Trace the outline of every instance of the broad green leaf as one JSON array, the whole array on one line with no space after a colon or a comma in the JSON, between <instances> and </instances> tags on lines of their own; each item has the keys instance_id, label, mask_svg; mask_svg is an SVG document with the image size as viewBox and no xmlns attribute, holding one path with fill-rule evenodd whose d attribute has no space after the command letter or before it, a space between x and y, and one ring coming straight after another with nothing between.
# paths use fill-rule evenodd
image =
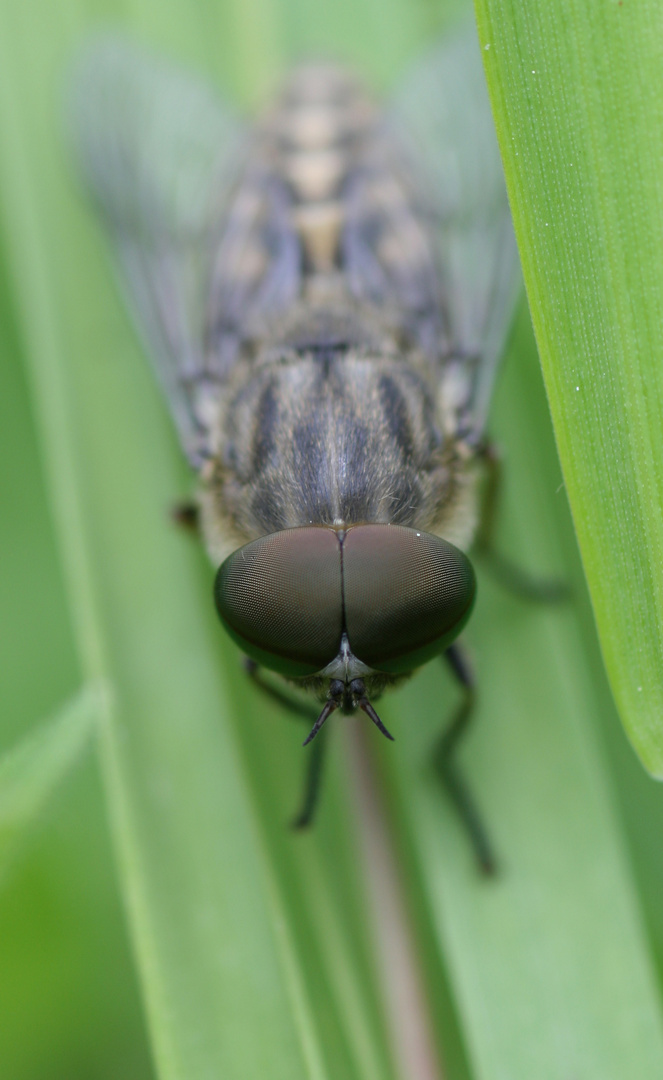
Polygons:
<instances>
[{"instance_id":1,"label":"broad green leaf","mask_svg":"<svg viewBox=\"0 0 663 1080\"><path fill-rule=\"evenodd\" d=\"M84 751L94 726L100 719L104 704L104 693L99 687L85 688L58 711L57 715L39 727L0 758L0 878L4 875L26 835L42 814L50 798Z\"/></svg>"},{"instance_id":2,"label":"broad green leaf","mask_svg":"<svg viewBox=\"0 0 663 1080\"><path fill-rule=\"evenodd\" d=\"M95 754L87 754L48 804L38 827L39 843L29 843L0 891L0 1058L4 1080L29 1080L43 1076L60 1080L82 1075L97 1080L144 1080L151 1075L143 1018L112 861ZM12 301L7 288L5 254L0 265L0 399L3 407L0 428L0 606L3 628L0 638L0 684L2 688L2 751L9 751L27 737L42 717L54 715L59 703L71 699L81 680L39 457Z\"/></svg>"},{"instance_id":3,"label":"broad green leaf","mask_svg":"<svg viewBox=\"0 0 663 1080\"><path fill-rule=\"evenodd\" d=\"M627 732L647 769L663 777L663 577L660 554L663 547L663 352L660 329L663 313L663 192L660 179L663 144L663 10L654 2L564 0L560 3L477 0L479 30L531 309L564 474L610 682Z\"/></svg>"}]
</instances>

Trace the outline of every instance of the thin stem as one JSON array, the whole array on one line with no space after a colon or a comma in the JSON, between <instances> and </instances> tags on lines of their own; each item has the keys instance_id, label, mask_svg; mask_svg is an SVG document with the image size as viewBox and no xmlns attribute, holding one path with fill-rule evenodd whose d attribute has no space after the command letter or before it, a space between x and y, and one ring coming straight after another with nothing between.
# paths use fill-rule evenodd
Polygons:
<instances>
[{"instance_id":1,"label":"thin stem","mask_svg":"<svg viewBox=\"0 0 663 1080\"><path fill-rule=\"evenodd\" d=\"M350 730L349 763L356 813L358 839L372 919L376 957L381 973L380 982L393 1050L401 1080L444 1080L444 1071L438 1053L406 900L402 886L399 866L387 825L386 810L377 779L364 723L351 721L345 726Z\"/></svg>"}]
</instances>

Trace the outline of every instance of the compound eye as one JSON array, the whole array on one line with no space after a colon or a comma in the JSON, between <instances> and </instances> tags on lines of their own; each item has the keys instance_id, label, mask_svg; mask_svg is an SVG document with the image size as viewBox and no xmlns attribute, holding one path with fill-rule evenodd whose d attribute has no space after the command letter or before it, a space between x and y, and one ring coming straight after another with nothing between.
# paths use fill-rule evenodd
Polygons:
<instances>
[{"instance_id":1,"label":"compound eye","mask_svg":"<svg viewBox=\"0 0 663 1080\"><path fill-rule=\"evenodd\" d=\"M356 657L377 670L392 674L409 672L444 650L462 630L472 610L476 589L474 571L468 558L452 544L433 535L405 527L390 525L361 525L348 530L343 542L343 580L346 627L350 648Z\"/></svg>"},{"instance_id":2,"label":"compound eye","mask_svg":"<svg viewBox=\"0 0 663 1080\"><path fill-rule=\"evenodd\" d=\"M267 535L242 547L227 558L217 572L214 589L217 610L227 630L245 652L261 664L284 675L300 677L317 673L338 655L343 627L340 541L333 530L321 527L302 527Z\"/></svg>"}]
</instances>

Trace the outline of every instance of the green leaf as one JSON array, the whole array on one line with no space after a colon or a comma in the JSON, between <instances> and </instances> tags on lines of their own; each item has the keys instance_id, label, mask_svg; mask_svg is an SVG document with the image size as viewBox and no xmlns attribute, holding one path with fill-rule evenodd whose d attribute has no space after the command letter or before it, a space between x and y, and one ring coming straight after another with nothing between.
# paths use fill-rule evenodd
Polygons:
<instances>
[{"instance_id":1,"label":"green leaf","mask_svg":"<svg viewBox=\"0 0 663 1080\"><path fill-rule=\"evenodd\" d=\"M663 348L660 330L663 313L663 193L660 180L663 145L663 16L659 3L620 0L567 0L553 5L542 0L523 5L512 0L477 0L479 29L532 315L562 464L610 682L627 732L647 769L663 777L663 576L660 553L663 547Z\"/></svg>"},{"instance_id":2,"label":"green leaf","mask_svg":"<svg viewBox=\"0 0 663 1080\"><path fill-rule=\"evenodd\" d=\"M99 687L86 687L58 711L57 715L34 731L0 758L0 879L4 874L30 830L43 813L49 800L86 748L93 726L100 720L105 696Z\"/></svg>"}]
</instances>

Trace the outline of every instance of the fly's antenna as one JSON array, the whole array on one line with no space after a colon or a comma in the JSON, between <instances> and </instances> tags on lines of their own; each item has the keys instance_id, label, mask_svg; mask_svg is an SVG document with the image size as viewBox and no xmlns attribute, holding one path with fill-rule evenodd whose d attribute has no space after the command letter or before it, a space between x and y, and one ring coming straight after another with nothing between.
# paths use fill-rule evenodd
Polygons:
<instances>
[{"instance_id":1,"label":"fly's antenna","mask_svg":"<svg viewBox=\"0 0 663 1080\"><path fill-rule=\"evenodd\" d=\"M350 686L350 690L353 696L355 702L368 716L382 734L391 741L395 741L394 738L387 729L371 704L366 695L365 685L362 679L354 679Z\"/></svg>"},{"instance_id":2,"label":"fly's antenna","mask_svg":"<svg viewBox=\"0 0 663 1080\"><path fill-rule=\"evenodd\" d=\"M339 680L334 680L330 685L328 695L328 699L309 734L302 745L306 746L314 739L332 712L336 710L340 705L343 694L343 683Z\"/></svg>"},{"instance_id":3,"label":"fly's antenna","mask_svg":"<svg viewBox=\"0 0 663 1080\"><path fill-rule=\"evenodd\" d=\"M312 729L302 745L306 746L313 740L333 711L338 707L338 703L330 699L325 704Z\"/></svg>"},{"instance_id":4,"label":"fly's antenna","mask_svg":"<svg viewBox=\"0 0 663 1080\"><path fill-rule=\"evenodd\" d=\"M394 738L385 726L369 701L365 698L362 700L357 700L360 707L369 717L383 735L391 741L395 741Z\"/></svg>"},{"instance_id":5,"label":"fly's antenna","mask_svg":"<svg viewBox=\"0 0 663 1080\"><path fill-rule=\"evenodd\" d=\"M391 741L395 741L393 737L383 723L370 702L366 695L365 685L362 679L354 679L349 688L354 706L362 709L368 716L382 734ZM344 689L343 683L339 680L334 680L330 686L329 697L308 736L302 745L306 746L314 739L328 718L340 705Z\"/></svg>"}]
</instances>

